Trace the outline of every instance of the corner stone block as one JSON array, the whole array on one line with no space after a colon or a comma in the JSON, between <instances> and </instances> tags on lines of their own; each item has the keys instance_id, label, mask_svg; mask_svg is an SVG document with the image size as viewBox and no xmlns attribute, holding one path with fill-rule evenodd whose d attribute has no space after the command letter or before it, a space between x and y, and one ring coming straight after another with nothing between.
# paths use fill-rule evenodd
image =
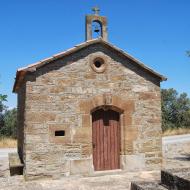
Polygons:
<instances>
[{"instance_id":1,"label":"corner stone block","mask_svg":"<svg viewBox=\"0 0 190 190\"><path fill-rule=\"evenodd\" d=\"M37 123L35 122L44 123L46 120L46 122L49 121L55 121L56 118L56 114L55 113L47 112L27 112L26 110L26 121L29 122L33 122Z\"/></svg>"},{"instance_id":2,"label":"corner stone block","mask_svg":"<svg viewBox=\"0 0 190 190\"><path fill-rule=\"evenodd\" d=\"M104 97L101 95L100 95L96 97L92 100L92 108L95 108L99 106L104 105Z\"/></svg>"},{"instance_id":3,"label":"corner stone block","mask_svg":"<svg viewBox=\"0 0 190 190\"><path fill-rule=\"evenodd\" d=\"M129 154L133 154L133 141L129 140L125 140L124 143L124 154L127 154L125 155Z\"/></svg>"},{"instance_id":4,"label":"corner stone block","mask_svg":"<svg viewBox=\"0 0 190 190\"><path fill-rule=\"evenodd\" d=\"M82 115L82 127L91 127L91 118L90 114L84 114L86 115Z\"/></svg>"},{"instance_id":5,"label":"corner stone block","mask_svg":"<svg viewBox=\"0 0 190 190\"><path fill-rule=\"evenodd\" d=\"M126 127L126 131L125 138L127 141L128 143L129 141L133 142L133 140L137 139L138 133L138 128L136 127Z\"/></svg>"},{"instance_id":6,"label":"corner stone block","mask_svg":"<svg viewBox=\"0 0 190 190\"><path fill-rule=\"evenodd\" d=\"M112 99L112 105L117 106L115 107L122 108L123 106L123 102L119 97L115 96L113 96Z\"/></svg>"},{"instance_id":7,"label":"corner stone block","mask_svg":"<svg viewBox=\"0 0 190 190\"><path fill-rule=\"evenodd\" d=\"M132 171L130 172L135 171L144 170L145 168L145 159L143 154L138 154L140 155L122 155L121 158L121 167L126 170L128 171Z\"/></svg>"},{"instance_id":8,"label":"corner stone block","mask_svg":"<svg viewBox=\"0 0 190 190\"><path fill-rule=\"evenodd\" d=\"M149 164L152 165L158 165L162 163L162 159L160 158L152 158L154 159L150 159L146 160L146 164L149 165Z\"/></svg>"},{"instance_id":9,"label":"corner stone block","mask_svg":"<svg viewBox=\"0 0 190 190\"><path fill-rule=\"evenodd\" d=\"M123 117L124 121L124 125L127 126L127 127L132 125L132 117L130 113L126 113L123 115L124 119Z\"/></svg>"},{"instance_id":10,"label":"corner stone block","mask_svg":"<svg viewBox=\"0 0 190 190\"><path fill-rule=\"evenodd\" d=\"M161 122L161 117L157 117L155 118L151 118L147 120L149 123L154 124L160 124Z\"/></svg>"},{"instance_id":11,"label":"corner stone block","mask_svg":"<svg viewBox=\"0 0 190 190\"><path fill-rule=\"evenodd\" d=\"M133 113L135 110L135 105L134 100L129 100L125 102L124 102L123 106L122 106L126 113Z\"/></svg>"},{"instance_id":12,"label":"corner stone block","mask_svg":"<svg viewBox=\"0 0 190 190\"><path fill-rule=\"evenodd\" d=\"M82 156L83 158L90 157L92 154L92 143L87 143L89 144L82 144L81 146L82 152Z\"/></svg>"},{"instance_id":13,"label":"corner stone block","mask_svg":"<svg viewBox=\"0 0 190 190\"><path fill-rule=\"evenodd\" d=\"M146 100L157 99L161 98L154 92L143 92L139 93L139 99L142 100Z\"/></svg>"},{"instance_id":14,"label":"corner stone block","mask_svg":"<svg viewBox=\"0 0 190 190\"><path fill-rule=\"evenodd\" d=\"M93 170L93 166L92 159L87 159L83 160L72 160L71 163L71 174L78 174L87 175L91 174Z\"/></svg>"},{"instance_id":15,"label":"corner stone block","mask_svg":"<svg viewBox=\"0 0 190 190\"><path fill-rule=\"evenodd\" d=\"M93 108L92 103L91 101L82 101L82 103L81 101L79 105L80 107L80 111L85 114L89 114L92 108Z\"/></svg>"},{"instance_id":16,"label":"corner stone block","mask_svg":"<svg viewBox=\"0 0 190 190\"><path fill-rule=\"evenodd\" d=\"M73 143L91 143L92 141L92 128L90 127L75 127L77 128L73 129Z\"/></svg>"}]
</instances>

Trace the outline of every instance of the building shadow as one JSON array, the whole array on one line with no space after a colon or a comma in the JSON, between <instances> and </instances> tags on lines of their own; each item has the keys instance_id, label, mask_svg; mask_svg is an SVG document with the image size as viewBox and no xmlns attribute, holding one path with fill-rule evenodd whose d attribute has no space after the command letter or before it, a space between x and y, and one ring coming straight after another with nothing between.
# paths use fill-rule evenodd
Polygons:
<instances>
[{"instance_id":1,"label":"building shadow","mask_svg":"<svg viewBox=\"0 0 190 190\"><path fill-rule=\"evenodd\" d=\"M181 156L175 157L174 158L175 160L186 161L190 161L190 153L186 153L188 154L181 154Z\"/></svg>"}]
</instances>

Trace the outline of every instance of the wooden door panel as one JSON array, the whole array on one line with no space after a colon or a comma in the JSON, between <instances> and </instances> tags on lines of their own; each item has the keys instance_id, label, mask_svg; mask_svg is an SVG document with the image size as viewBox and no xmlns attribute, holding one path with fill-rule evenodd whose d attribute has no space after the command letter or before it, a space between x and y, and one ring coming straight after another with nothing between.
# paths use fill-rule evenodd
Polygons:
<instances>
[{"instance_id":1,"label":"wooden door panel","mask_svg":"<svg viewBox=\"0 0 190 190\"><path fill-rule=\"evenodd\" d=\"M95 170L108 170L115 169L119 168L119 163L120 143L120 138L119 113L116 112L111 110L104 111L103 108L92 113L92 130L93 136L92 134L93 148L93 162Z\"/></svg>"}]
</instances>

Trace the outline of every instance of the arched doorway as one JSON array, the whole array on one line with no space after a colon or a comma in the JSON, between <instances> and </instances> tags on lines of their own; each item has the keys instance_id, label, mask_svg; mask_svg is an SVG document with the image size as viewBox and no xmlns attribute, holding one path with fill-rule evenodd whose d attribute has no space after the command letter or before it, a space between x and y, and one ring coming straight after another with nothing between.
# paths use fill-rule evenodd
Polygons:
<instances>
[{"instance_id":1,"label":"arched doorway","mask_svg":"<svg viewBox=\"0 0 190 190\"><path fill-rule=\"evenodd\" d=\"M92 113L92 131L93 153L93 160L94 168L96 171L107 170L119 169L120 167L120 138L120 124L119 119L120 121L120 116L119 112L110 109L106 109L100 108L93 112Z\"/></svg>"}]
</instances>

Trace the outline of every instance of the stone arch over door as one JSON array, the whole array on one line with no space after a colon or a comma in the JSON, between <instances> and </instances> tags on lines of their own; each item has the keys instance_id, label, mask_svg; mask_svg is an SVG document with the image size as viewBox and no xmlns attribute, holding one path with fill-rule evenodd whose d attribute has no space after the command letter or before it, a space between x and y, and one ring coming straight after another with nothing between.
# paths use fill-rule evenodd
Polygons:
<instances>
[{"instance_id":1,"label":"stone arch over door","mask_svg":"<svg viewBox=\"0 0 190 190\"><path fill-rule=\"evenodd\" d=\"M85 100L80 101L79 105L80 107L80 112L82 115L82 127L86 127L90 129L88 134L90 143L92 143L92 117L91 113L97 109L102 108L106 106L115 111L119 112L120 114L120 120L121 140L121 145L120 156L122 155L133 154L134 147L133 146L133 141L137 138L138 130L136 126L133 126L133 114L135 110L135 104L134 100L125 100L121 98L118 96L110 94L101 94ZM93 149L91 149L91 156L93 153Z\"/></svg>"}]
</instances>

